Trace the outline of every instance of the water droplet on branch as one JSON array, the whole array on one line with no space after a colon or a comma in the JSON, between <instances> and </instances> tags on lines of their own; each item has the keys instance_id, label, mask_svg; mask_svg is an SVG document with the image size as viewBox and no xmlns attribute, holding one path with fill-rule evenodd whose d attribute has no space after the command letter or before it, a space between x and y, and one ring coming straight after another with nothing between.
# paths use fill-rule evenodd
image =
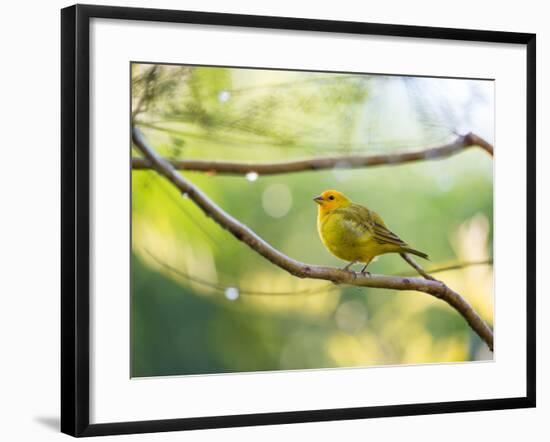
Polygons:
<instances>
[{"instance_id":1,"label":"water droplet on branch","mask_svg":"<svg viewBox=\"0 0 550 442\"><path fill-rule=\"evenodd\" d=\"M225 290L225 296L228 300L233 301L239 298L239 292L238 288L232 287L227 287Z\"/></svg>"},{"instance_id":2,"label":"water droplet on branch","mask_svg":"<svg viewBox=\"0 0 550 442\"><path fill-rule=\"evenodd\" d=\"M253 182L257 180L259 176L257 172L251 171L246 174L246 179L251 182Z\"/></svg>"}]
</instances>

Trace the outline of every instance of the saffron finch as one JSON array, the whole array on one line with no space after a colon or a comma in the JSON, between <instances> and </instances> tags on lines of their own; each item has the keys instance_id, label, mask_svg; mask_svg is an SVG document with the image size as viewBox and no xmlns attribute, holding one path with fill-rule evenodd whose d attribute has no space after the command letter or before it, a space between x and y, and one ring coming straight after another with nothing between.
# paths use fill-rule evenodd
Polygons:
<instances>
[{"instance_id":1,"label":"saffron finch","mask_svg":"<svg viewBox=\"0 0 550 442\"><path fill-rule=\"evenodd\" d=\"M320 237L324 245L332 254L341 259L350 262L343 268L346 270L355 263L363 263L364 266L360 273L364 273L367 267L374 257L388 253L410 253L429 260L427 254L412 248L394 233L388 229L381 217L375 212L364 206L354 203L340 192L333 190L328 190L313 199L318 205L317 227Z\"/></svg>"}]
</instances>

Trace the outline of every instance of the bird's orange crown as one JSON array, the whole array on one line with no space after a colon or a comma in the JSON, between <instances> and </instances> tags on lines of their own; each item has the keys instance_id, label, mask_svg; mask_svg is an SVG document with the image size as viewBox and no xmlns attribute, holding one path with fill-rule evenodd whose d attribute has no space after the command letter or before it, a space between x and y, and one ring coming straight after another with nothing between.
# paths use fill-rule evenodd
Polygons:
<instances>
[{"instance_id":1,"label":"bird's orange crown","mask_svg":"<svg viewBox=\"0 0 550 442\"><path fill-rule=\"evenodd\" d=\"M322 213L327 213L335 209L344 208L350 205L351 201L343 194L335 190L326 190L320 195L314 198L314 200L319 206L319 211Z\"/></svg>"}]
</instances>

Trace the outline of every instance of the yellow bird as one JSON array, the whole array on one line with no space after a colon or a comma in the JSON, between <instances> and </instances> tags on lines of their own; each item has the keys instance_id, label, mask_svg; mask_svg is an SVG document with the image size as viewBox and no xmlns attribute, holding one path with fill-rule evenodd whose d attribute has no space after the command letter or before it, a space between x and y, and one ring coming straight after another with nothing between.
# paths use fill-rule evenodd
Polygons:
<instances>
[{"instance_id":1,"label":"yellow bird","mask_svg":"<svg viewBox=\"0 0 550 442\"><path fill-rule=\"evenodd\" d=\"M428 255L410 247L394 233L389 230L380 216L375 212L361 205L354 203L340 192L333 190L328 190L313 199L319 205L317 222L318 232L323 243L332 254L341 259L350 262L343 268L346 270L355 263L365 263L360 273L364 273L367 267L374 257L387 253L410 253L429 260Z\"/></svg>"}]
</instances>

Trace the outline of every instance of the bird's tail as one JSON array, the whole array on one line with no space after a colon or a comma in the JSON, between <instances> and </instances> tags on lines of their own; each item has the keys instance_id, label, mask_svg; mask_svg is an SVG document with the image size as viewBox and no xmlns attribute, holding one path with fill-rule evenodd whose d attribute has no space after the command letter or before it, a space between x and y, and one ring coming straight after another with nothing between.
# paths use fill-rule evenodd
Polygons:
<instances>
[{"instance_id":1,"label":"bird's tail","mask_svg":"<svg viewBox=\"0 0 550 442\"><path fill-rule=\"evenodd\" d=\"M429 256L425 253L411 248L405 247L402 250L407 253L410 253L420 257L427 260L430 260Z\"/></svg>"}]
</instances>

